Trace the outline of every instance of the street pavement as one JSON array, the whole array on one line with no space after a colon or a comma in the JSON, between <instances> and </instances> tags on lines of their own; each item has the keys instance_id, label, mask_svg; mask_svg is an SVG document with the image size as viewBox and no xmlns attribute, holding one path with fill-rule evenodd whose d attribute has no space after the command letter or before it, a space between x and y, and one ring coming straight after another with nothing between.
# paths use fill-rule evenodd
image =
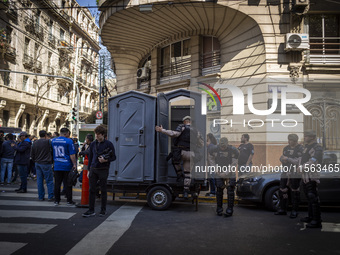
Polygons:
<instances>
[{"instance_id":1,"label":"street pavement","mask_svg":"<svg viewBox=\"0 0 340 255\"><path fill-rule=\"evenodd\" d=\"M275 216L261 207L250 205L236 205L233 217L227 218L215 216L215 203L200 203L197 213L194 206L189 202L175 201L167 211L154 211L147 206L146 201L109 200L107 210L109 214L104 217L98 217L100 206L100 200L96 205L97 216L90 218L82 218L82 214L87 208L68 207L63 197L60 206L54 206L52 202L38 200L35 181L30 180L27 194L18 194L13 191L18 186L0 186L0 254L82 254L143 254L244 254L340 254L340 207L323 207L323 229L308 229L296 219L292 220L287 216ZM74 190L74 200L80 202L80 191L79 187ZM300 215L305 217L306 213L305 207Z\"/></svg>"}]
</instances>

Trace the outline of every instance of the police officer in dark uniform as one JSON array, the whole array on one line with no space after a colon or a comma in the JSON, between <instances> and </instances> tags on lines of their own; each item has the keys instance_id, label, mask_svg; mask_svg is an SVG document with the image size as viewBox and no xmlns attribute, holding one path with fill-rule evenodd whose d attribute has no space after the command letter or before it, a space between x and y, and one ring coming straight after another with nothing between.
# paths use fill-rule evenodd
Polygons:
<instances>
[{"instance_id":1,"label":"police officer in dark uniform","mask_svg":"<svg viewBox=\"0 0 340 255\"><path fill-rule=\"evenodd\" d=\"M300 170L302 173L302 181L305 194L308 200L308 217L302 218L301 221L308 223L306 226L308 228L322 228L321 220L321 216L320 203L318 191L318 185L320 182L320 175L319 171L315 171L315 169L318 169L318 165L322 163L323 155L323 148L317 143L316 138L316 132L312 130L309 130L304 133L305 147L300 163Z\"/></svg>"},{"instance_id":2,"label":"police officer in dark uniform","mask_svg":"<svg viewBox=\"0 0 340 255\"><path fill-rule=\"evenodd\" d=\"M193 167L194 159L198 157L198 153L195 149L203 146L204 142L202 137L196 128L191 126L191 117L186 115L183 119L183 123L178 126L175 131L163 129L163 126L156 126L155 130L162 133L174 138L174 147L172 153L173 154L172 159L177 175L177 181L181 181L183 175L181 166L181 162L183 162L184 180L184 186L183 197L188 200L188 194L190 190L191 178L191 170ZM191 145L196 148L190 148L190 144Z\"/></svg>"},{"instance_id":3,"label":"police officer in dark uniform","mask_svg":"<svg viewBox=\"0 0 340 255\"><path fill-rule=\"evenodd\" d=\"M220 139L219 145L214 145L209 148L209 153L211 154L215 153L216 157L215 158L216 165L216 169L224 167L225 171L221 172L217 172L216 177L216 184L217 190L216 195L217 207L216 212L218 216L222 216L223 210L223 194L224 188L227 188L228 204L225 215L227 217L232 216L233 212L235 194L234 192L236 184L236 170L237 160L239 156L239 151L234 147L228 144L228 139L224 137ZM235 171L233 172L231 167L235 167Z\"/></svg>"},{"instance_id":4,"label":"police officer in dark uniform","mask_svg":"<svg viewBox=\"0 0 340 255\"><path fill-rule=\"evenodd\" d=\"M298 136L295 134L288 134L288 146L284 147L282 156L280 157L284 170L281 175L280 184L279 194L280 198L280 203L279 208L275 215L287 215L288 198L288 194L289 186L291 186L292 210L289 218L296 218L298 214L298 209L300 201L300 193L299 189L301 180L301 174L297 172L298 165L302 155L304 149L302 145L298 144ZM286 170L290 170L290 172L286 172Z\"/></svg>"}]
</instances>

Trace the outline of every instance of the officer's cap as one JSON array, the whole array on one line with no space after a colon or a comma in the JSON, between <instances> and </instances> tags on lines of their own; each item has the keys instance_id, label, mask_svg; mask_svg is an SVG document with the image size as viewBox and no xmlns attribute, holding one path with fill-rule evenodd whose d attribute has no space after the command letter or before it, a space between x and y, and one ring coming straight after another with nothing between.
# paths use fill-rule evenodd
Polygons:
<instances>
[{"instance_id":1,"label":"officer's cap","mask_svg":"<svg viewBox=\"0 0 340 255\"><path fill-rule=\"evenodd\" d=\"M225 137L224 137L220 139L220 145L224 145L227 146L228 144L228 139Z\"/></svg>"},{"instance_id":2,"label":"officer's cap","mask_svg":"<svg viewBox=\"0 0 340 255\"><path fill-rule=\"evenodd\" d=\"M307 130L304 132L304 136L316 136L316 132L313 130Z\"/></svg>"},{"instance_id":3,"label":"officer's cap","mask_svg":"<svg viewBox=\"0 0 340 255\"><path fill-rule=\"evenodd\" d=\"M181 120L183 121L187 120L191 120L191 117L190 116L186 116Z\"/></svg>"},{"instance_id":4,"label":"officer's cap","mask_svg":"<svg viewBox=\"0 0 340 255\"><path fill-rule=\"evenodd\" d=\"M298 136L295 134L289 134L288 136L288 140L298 141Z\"/></svg>"}]
</instances>

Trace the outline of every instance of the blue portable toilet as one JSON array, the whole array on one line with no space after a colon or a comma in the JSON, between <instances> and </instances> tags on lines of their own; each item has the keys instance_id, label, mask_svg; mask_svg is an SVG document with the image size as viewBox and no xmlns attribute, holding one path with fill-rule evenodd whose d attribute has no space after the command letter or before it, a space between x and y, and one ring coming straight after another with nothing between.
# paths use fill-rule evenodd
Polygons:
<instances>
[{"instance_id":1,"label":"blue portable toilet","mask_svg":"<svg viewBox=\"0 0 340 255\"><path fill-rule=\"evenodd\" d=\"M155 131L154 126L156 115L156 97L151 96L146 94L134 91L130 91L116 96L109 99L109 126L108 139L114 143L117 159L111 163L108 180L119 182L147 182L154 181L154 161L155 153L154 149L155 139Z\"/></svg>"},{"instance_id":2,"label":"blue portable toilet","mask_svg":"<svg viewBox=\"0 0 340 255\"><path fill-rule=\"evenodd\" d=\"M201 114L201 94L187 90L180 89L166 93L161 93L156 97L135 91L130 91L116 96L109 99L109 126L108 139L113 142L116 152L117 160L111 163L110 168L108 182L113 186L113 193L117 192L130 193L147 193L148 203L153 209L162 210L167 209L171 203L183 190L183 183L178 183L176 179L176 173L171 161L166 159L171 150L169 144L169 138L165 135L155 131L155 125L162 125L164 129L169 129L170 118L169 113L170 100L179 97L185 97L194 99L196 105L190 112L193 122L193 126L197 123L205 123L205 116ZM195 185L192 190L208 189L205 173L195 173L192 170L192 178ZM205 165L205 157L206 153L203 146L200 150L200 161L195 164ZM205 138L205 124L197 128Z\"/></svg>"}]
</instances>

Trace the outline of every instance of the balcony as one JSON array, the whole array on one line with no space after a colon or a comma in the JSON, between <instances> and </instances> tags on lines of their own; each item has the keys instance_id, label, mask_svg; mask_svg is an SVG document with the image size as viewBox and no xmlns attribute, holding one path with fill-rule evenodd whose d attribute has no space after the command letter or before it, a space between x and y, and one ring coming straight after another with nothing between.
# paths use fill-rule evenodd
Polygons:
<instances>
[{"instance_id":1,"label":"balcony","mask_svg":"<svg viewBox=\"0 0 340 255\"><path fill-rule=\"evenodd\" d=\"M35 23L34 22L33 31L34 29L34 34L41 40L43 40L44 31L42 26L39 25L41 24Z\"/></svg>"},{"instance_id":2,"label":"balcony","mask_svg":"<svg viewBox=\"0 0 340 255\"><path fill-rule=\"evenodd\" d=\"M188 79L190 78L191 66L191 57L189 54L188 56L178 57L173 57L171 60L171 64L169 65L164 65L160 66L159 70L160 78L160 82L161 84L183 80Z\"/></svg>"},{"instance_id":3,"label":"balcony","mask_svg":"<svg viewBox=\"0 0 340 255\"><path fill-rule=\"evenodd\" d=\"M204 76L210 74L219 73L220 71L221 66L220 65L220 51L218 50L216 51L210 52L202 54L200 58L200 67L202 72L202 76Z\"/></svg>"},{"instance_id":4,"label":"balcony","mask_svg":"<svg viewBox=\"0 0 340 255\"><path fill-rule=\"evenodd\" d=\"M66 52L68 53L73 51L73 46L64 39L59 39L58 42L58 49L61 51Z\"/></svg>"},{"instance_id":5,"label":"balcony","mask_svg":"<svg viewBox=\"0 0 340 255\"><path fill-rule=\"evenodd\" d=\"M82 61L86 64L91 65L92 63L87 53L85 52L83 52L82 55Z\"/></svg>"},{"instance_id":6,"label":"balcony","mask_svg":"<svg viewBox=\"0 0 340 255\"><path fill-rule=\"evenodd\" d=\"M53 47L54 48L55 48L56 42L56 37L54 35L50 34L48 36L48 41L49 45Z\"/></svg>"},{"instance_id":7,"label":"balcony","mask_svg":"<svg viewBox=\"0 0 340 255\"><path fill-rule=\"evenodd\" d=\"M41 73L42 69L42 62L38 60L35 60L34 68L37 73Z\"/></svg>"},{"instance_id":8,"label":"balcony","mask_svg":"<svg viewBox=\"0 0 340 255\"><path fill-rule=\"evenodd\" d=\"M71 79L60 78L56 78L59 80L57 81L72 83L72 80L74 76L73 75L70 71L66 69L61 69L63 70L58 70L57 73L58 76L61 76L66 77Z\"/></svg>"},{"instance_id":9,"label":"balcony","mask_svg":"<svg viewBox=\"0 0 340 255\"><path fill-rule=\"evenodd\" d=\"M307 60L308 64L312 64L333 65L339 65L340 63L340 37L310 37L310 53L308 57L307 55Z\"/></svg>"},{"instance_id":10,"label":"balcony","mask_svg":"<svg viewBox=\"0 0 340 255\"><path fill-rule=\"evenodd\" d=\"M7 47L6 51L5 52L5 57L9 60L15 60L16 58L16 49L13 47L9 47L11 46Z\"/></svg>"},{"instance_id":11,"label":"balcony","mask_svg":"<svg viewBox=\"0 0 340 255\"><path fill-rule=\"evenodd\" d=\"M30 69L34 66L33 58L27 54L25 53L24 52L23 59L23 64L25 68Z\"/></svg>"},{"instance_id":12,"label":"balcony","mask_svg":"<svg viewBox=\"0 0 340 255\"><path fill-rule=\"evenodd\" d=\"M6 11L6 13L11 19L16 20L18 19L18 15L17 10L10 8Z\"/></svg>"},{"instance_id":13,"label":"balcony","mask_svg":"<svg viewBox=\"0 0 340 255\"><path fill-rule=\"evenodd\" d=\"M69 21L71 20L71 17L63 10L61 10L60 13L61 16L65 19Z\"/></svg>"}]
</instances>

